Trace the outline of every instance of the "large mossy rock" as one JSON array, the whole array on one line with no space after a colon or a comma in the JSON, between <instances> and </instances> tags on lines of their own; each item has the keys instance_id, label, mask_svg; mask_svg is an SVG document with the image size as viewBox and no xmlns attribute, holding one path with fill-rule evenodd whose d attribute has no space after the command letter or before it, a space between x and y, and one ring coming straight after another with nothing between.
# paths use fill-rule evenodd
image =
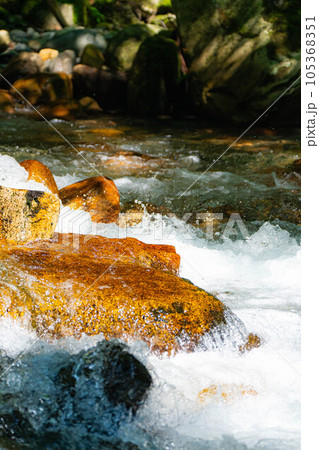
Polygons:
<instances>
[{"instance_id":1,"label":"large mossy rock","mask_svg":"<svg viewBox=\"0 0 319 450\"><path fill-rule=\"evenodd\" d=\"M130 72L128 84L128 102L129 110L133 113L143 115L157 115L172 112L177 100L178 87L181 75L180 70L180 61L178 53L178 49L174 40L159 35L146 39L141 46L137 54Z\"/></svg>"},{"instance_id":2,"label":"large mossy rock","mask_svg":"<svg viewBox=\"0 0 319 450\"><path fill-rule=\"evenodd\" d=\"M2 375L0 379L0 445L8 449L5 439L11 442L9 448L56 449L60 448L71 449L87 449L132 450L136 448L133 444L122 442L118 427L129 420L143 402L152 383L151 376L143 364L130 354L127 347L119 343L102 341L92 348L74 355L62 350L52 349L48 351L27 352L19 357L19 364L15 364L13 359L0 352L0 369ZM19 382L11 382L14 378Z\"/></svg>"},{"instance_id":3,"label":"large mossy rock","mask_svg":"<svg viewBox=\"0 0 319 450\"><path fill-rule=\"evenodd\" d=\"M93 44L88 44L84 49L81 56L81 64L87 65L93 67L100 69L103 65L105 61L104 55L103 54L101 50Z\"/></svg>"},{"instance_id":4,"label":"large mossy rock","mask_svg":"<svg viewBox=\"0 0 319 450\"><path fill-rule=\"evenodd\" d=\"M41 334L55 337L104 334L105 338L141 339L147 342L154 351L170 352L182 349L190 350L200 344L204 346L206 337L214 330L225 325L227 316L225 307L218 299L176 275L180 259L176 253L174 247L168 246L145 244L135 239L109 239L98 236L56 234L51 240L33 242L23 246L7 246L3 244L0 248L0 316L20 318L28 322Z\"/></svg>"},{"instance_id":5,"label":"large mossy rock","mask_svg":"<svg viewBox=\"0 0 319 450\"><path fill-rule=\"evenodd\" d=\"M173 5L176 15L184 53L189 69L189 78L191 95L196 106L200 112L239 121L255 120L298 77L300 70L300 51L299 35L300 7L297 2L265 2L261 0L240 0L235 2L228 0L217 1L195 0L173 0ZM288 112L296 115L298 95L295 96ZM290 95L299 88L296 83Z\"/></svg>"},{"instance_id":6,"label":"large mossy rock","mask_svg":"<svg viewBox=\"0 0 319 450\"><path fill-rule=\"evenodd\" d=\"M113 70L123 70L127 71L131 69L135 57L141 44L145 39L158 33L162 29L159 27L154 25L140 24L134 24L125 28L119 32L110 40L106 53L107 65Z\"/></svg>"}]
</instances>

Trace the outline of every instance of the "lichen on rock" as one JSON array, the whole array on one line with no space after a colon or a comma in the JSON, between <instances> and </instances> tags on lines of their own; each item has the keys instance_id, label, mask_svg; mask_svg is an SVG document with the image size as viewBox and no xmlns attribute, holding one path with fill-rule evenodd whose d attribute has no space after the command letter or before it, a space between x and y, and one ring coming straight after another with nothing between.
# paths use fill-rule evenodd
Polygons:
<instances>
[{"instance_id":1,"label":"lichen on rock","mask_svg":"<svg viewBox=\"0 0 319 450\"><path fill-rule=\"evenodd\" d=\"M0 240L3 239L7 242L12 244L29 242L39 238L50 238L53 234L58 220L60 209L60 201L56 196L48 192L9 188L0 186Z\"/></svg>"}]
</instances>

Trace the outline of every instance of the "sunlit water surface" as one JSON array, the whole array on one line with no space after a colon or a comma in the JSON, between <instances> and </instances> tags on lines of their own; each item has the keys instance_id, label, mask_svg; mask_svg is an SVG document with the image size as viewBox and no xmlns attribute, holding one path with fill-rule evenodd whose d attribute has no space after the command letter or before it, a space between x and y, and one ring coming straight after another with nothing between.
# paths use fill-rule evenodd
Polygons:
<instances>
[{"instance_id":1,"label":"sunlit water surface","mask_svg":"<svg viewBox=\"0 0 319 450\"><path fill-rule=\"evenodd\" d=\"M130 349L149 369L154 383L146 402L132 421L122 425L120 432L121 439L133 442L141 448L176 449L299 449L300 406L299 402L300 312L299 273L300 260L299 227L295 218L299 208L299 184L295 177L280 177L281 169L293 163L300 156L298 138L264 134L252 135L221 158L195 183L198 177L237 138L209 128L198 128L193 122L176 123L174 127L165 124L121 121L108 118L71 123L55 121L50 122L73 144L69 146L45 123L18 118L0 122L1 152L19 159L39 159L51 168L60 187L99 173L113 178L120 192L122 206L136 200L156 206L158 212L145 213L142 222L123 229L114 224L93 227L89 220L83 221L79 230L72 230L67 220L59 224L59 231L93 232L110 237L134 236L147 243L165 243L173 245L181 256L181 276L210 292L214 293L239 316L248 330L261 336L264 345L243 355L226 345L217 350L189 353L160 358L151 354L143 342L131 342ZM184 214L210 211L219 206L226 210L231 209L245 215L243 222L249 235L244 238L236 225L237 236L223 237L221 233L208 237L202 229L182 220ZM12 357L16 357L37 339L33 332L7 319L0 319L0 348ZM31 351L45 352L56 347L75 353L96 343L99 338L84 337L80 341L69 339L49 344L38 342Z\"/></svg>"}]
</instances>

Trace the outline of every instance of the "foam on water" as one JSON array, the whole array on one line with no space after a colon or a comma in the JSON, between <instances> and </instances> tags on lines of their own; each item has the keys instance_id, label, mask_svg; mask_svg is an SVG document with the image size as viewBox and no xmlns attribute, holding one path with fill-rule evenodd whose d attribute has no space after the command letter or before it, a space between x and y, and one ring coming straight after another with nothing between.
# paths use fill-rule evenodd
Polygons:
<instances>
[{"instance_id":1,"label":"foam on water","mask_svg":"<svg viewBox=\"0 0 319 450\"><path fill-rule=\"evenodd\" d=\"M141 430L145 430L154 437L157 448L180 449L216 448L239 449L299 449L299 370L300 348L299 279L300 247L290 234L279 227L266 223L255 233L245 240L232 241L228 239L216 241L207 240L197 230L178 219L163 217L158 214L150 215L146 213L142 223L123 229L114 224L92 224L88 216L80 218L82 225L77 232L90 232L110 237L135 237L147 243L164 243L174 245L182 258L181 275L208 291L217 293L224 303L231 307L245 324L248 331L262 336L263 346L243 355L228 346L213 351L186 353L160 359L150 353L144 344L135 342L131 343L131 350L150 370L154 383L147 401L132 424L123 426L122 436L142 447L145 437ZM17 325L2 319L0 323L0 346L13 356L28 348L35 338L34 334ZM62 347L73 353L96 343L101 337L92 338L84 337L79 341L69 338L54 344ZM68 220L59 222L59 231L73 231L76 221L71 212Z\"/></svg>"},{"instance_id":2,"label":"foam on water","mask_svg":"<svg viewBox=\"0 0 319 450\"><path fill-rule=\"evenodd\" d=\"M28 172L13 158L7 155L0 154L0 186L9 188L22 189L42 191L48 192L48 190L43 184L30 180L28 182Z\"/></svg>"},{"instance_id":3,"label":"foam on water","mask_svg":"<svg viewBox=\"0 0 319 450\"><path fill-rule=\"evenodd\" d=\"M67 206L61 206L60 213L58 222L56 227L55 232L64 233L88 234L92 234L93 226L90 215L88 212L81 210L74 210Z\"/></svg>"},{"instance_id":4,"label":"foam on water","mask_svg":"<svg viewBox=\"0 0 319 450\"><path fill-rule=\"evenodd\" d=\"M249 332L255 333L263 338L263 346L243 355L226 346L218 350L192 353L181 353L173 357L161 359L150 354L145 344L135 342L131 343L131 351L147 365L155 382L147 401L132 424L123 426L122 436L141 446L146 436L141 435L141 429L145 430L158 440L158 448L218 448L293 449L299 447L299 375L300 341L299 289L300 247L288 232L266 222L256 233L245 239L233 241L229 239L209 240L199 231L175 217L164 217L159 214L145 214L141 224L121 228L114 224L92 224L89 214L63 207L56 231L89 234L98 234L109 237L135 237L147 243L163 243L173 245L181 256L181 276L208 291L214 293L240 317ZM48 351L53 346L75 353L96 344L102 337L89 338L84 336L80 341L70 338L50 344L39 341L34 332L27 329L21 324L2 318L0 322L0 350L5 350L10 357L16 357L24 351ZM27 180L27 172L11 157L0 155L0 185L11 187L44 190L43 186ZM142 180L125 177L117 180L118 188L143 190ZM78 181L78 176L69 174L56 178L59 187ZM147 180L144 189L161 189L162 182L154 178Z\"/></svg>"}]
</instances>

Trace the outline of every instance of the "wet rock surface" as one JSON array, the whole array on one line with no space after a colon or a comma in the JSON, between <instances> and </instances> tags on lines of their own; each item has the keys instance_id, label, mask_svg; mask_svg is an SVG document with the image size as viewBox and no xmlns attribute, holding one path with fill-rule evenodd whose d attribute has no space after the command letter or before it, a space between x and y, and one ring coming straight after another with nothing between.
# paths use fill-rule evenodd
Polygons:
<instances>
[{"instance_id":1,"label":"wet rock surface","mask_svg":"<svg viewBox=\"0 0 319 450\"><path fill-rule=\"evenodd\" d=\"M104 52L107 46L107 43L103 33L93 29L86 29L66 28L62 30L57 32L52 39L49 39L44 46L56 49L60 52L67 50L73 50L79 57L87 44L93 44L103 52Z\"/></svg>"},{"instance_id":2,"label":"wet rock surface","mask_svg":"<svg viewBox=\"0 0 319 450\"><path fill-rule=\"evenodd\" d=\"M115 222L118 217L120 209L120 197L117 189L114 183L111 179L101 176L97 177L93 177L65 187L59 191L59 196L64 206L68 206L72 209L77 209L89 212L93 222L98 223L108 223Z\"/></svg>"},{"instance_id":3,"label":"wet rock surface","mask_svg":"<svg viewBox=\"0 0 319 450\"><path fill-rule=\"evenodd\" d=\"M0 366L2 375L0 379L0 419L1 443L6 443L6 438L19 447L38 449L76 448L80 449L97 448L132 450L138 448L128 442L122 442L117 428L132 417L144 400L152 382L149 372L136 358L129 353L125 345L114 342L102 341L92 348L73 355L60 350L23 355L19 361L11 368L14 361L3 353L0 354Z\"/></svg>"},{"instance_id":4,"label":"wet rock surface","mask_svg":"<svg viewBox=\"0 0 319 450\"><path fill-rule=\"evenodd\" d=\"M50 103L59 100L71 100L73 95L73 88L70 75L62 73L40 73L17 80L14 84L10 92L19 100L21 100L20 93L33 105Z\"/></svg>"},{"instance_id":5,"label":"wet rock surface","mask_svg":"<svg viewBox=\"0 0 319 450\"><path fill-rule=\"evenodd\" d=\"M59 72L63 72L66 74L71 75L75 64L76 58L75 51L68 49L58 54L55 58L51 58L46 60L44 66L44 71L54 73Z\"/></svg>"},{"instance_id":6,"label":"wet rock surface","mask_svg":"<svg viewBox=\"0 0 319 450\"><path fill-rule=\"evenodd\" d=\"M24 160L19 164L29 173L28 180L33 180L39 183L41 183L49 189L53 194L58 195L58 189L54 178L52 173L48 167L42 163L36 160Z\"/></svg>"},{"instance_id":7,"label":"wet rock surface","mask_svg":"<svg viewBox=\"0 0 319 450\"><path fill-rule=\"evenodd\" d=\"M10 317L30 318L32 325L38 332L60 337L65 336L79 336L83 333L94 335L103 333L106 338L115 337L141 339L146 341L155 352L174 352L182 349L191 350L201 343L202 338L216 328L218 335L227 321L226 308L217 298L174 274L179 266L179 257L171 246L148 245L133 239L107 239L99 236L71 235L60 234L50 241L39 241L23 246L1 247L0 257L4 264L2 268L5 272L13 263L16 269L12 280L9 271L2 286L3 294L0 310L1 315Z\"/></svg>"},{"instance_id":8,"label":"wet rock surface","mask_svg":"<svg viewBox=\"0 0 319 450\"><path fill-rule=\"evenodd\" d=\"M12 244L29 242L39 238L52 238L59 216L60 210L60 200L52 193L22 189L16 189L0 186L0 239Z\"/></svg>"}]
</instances>

